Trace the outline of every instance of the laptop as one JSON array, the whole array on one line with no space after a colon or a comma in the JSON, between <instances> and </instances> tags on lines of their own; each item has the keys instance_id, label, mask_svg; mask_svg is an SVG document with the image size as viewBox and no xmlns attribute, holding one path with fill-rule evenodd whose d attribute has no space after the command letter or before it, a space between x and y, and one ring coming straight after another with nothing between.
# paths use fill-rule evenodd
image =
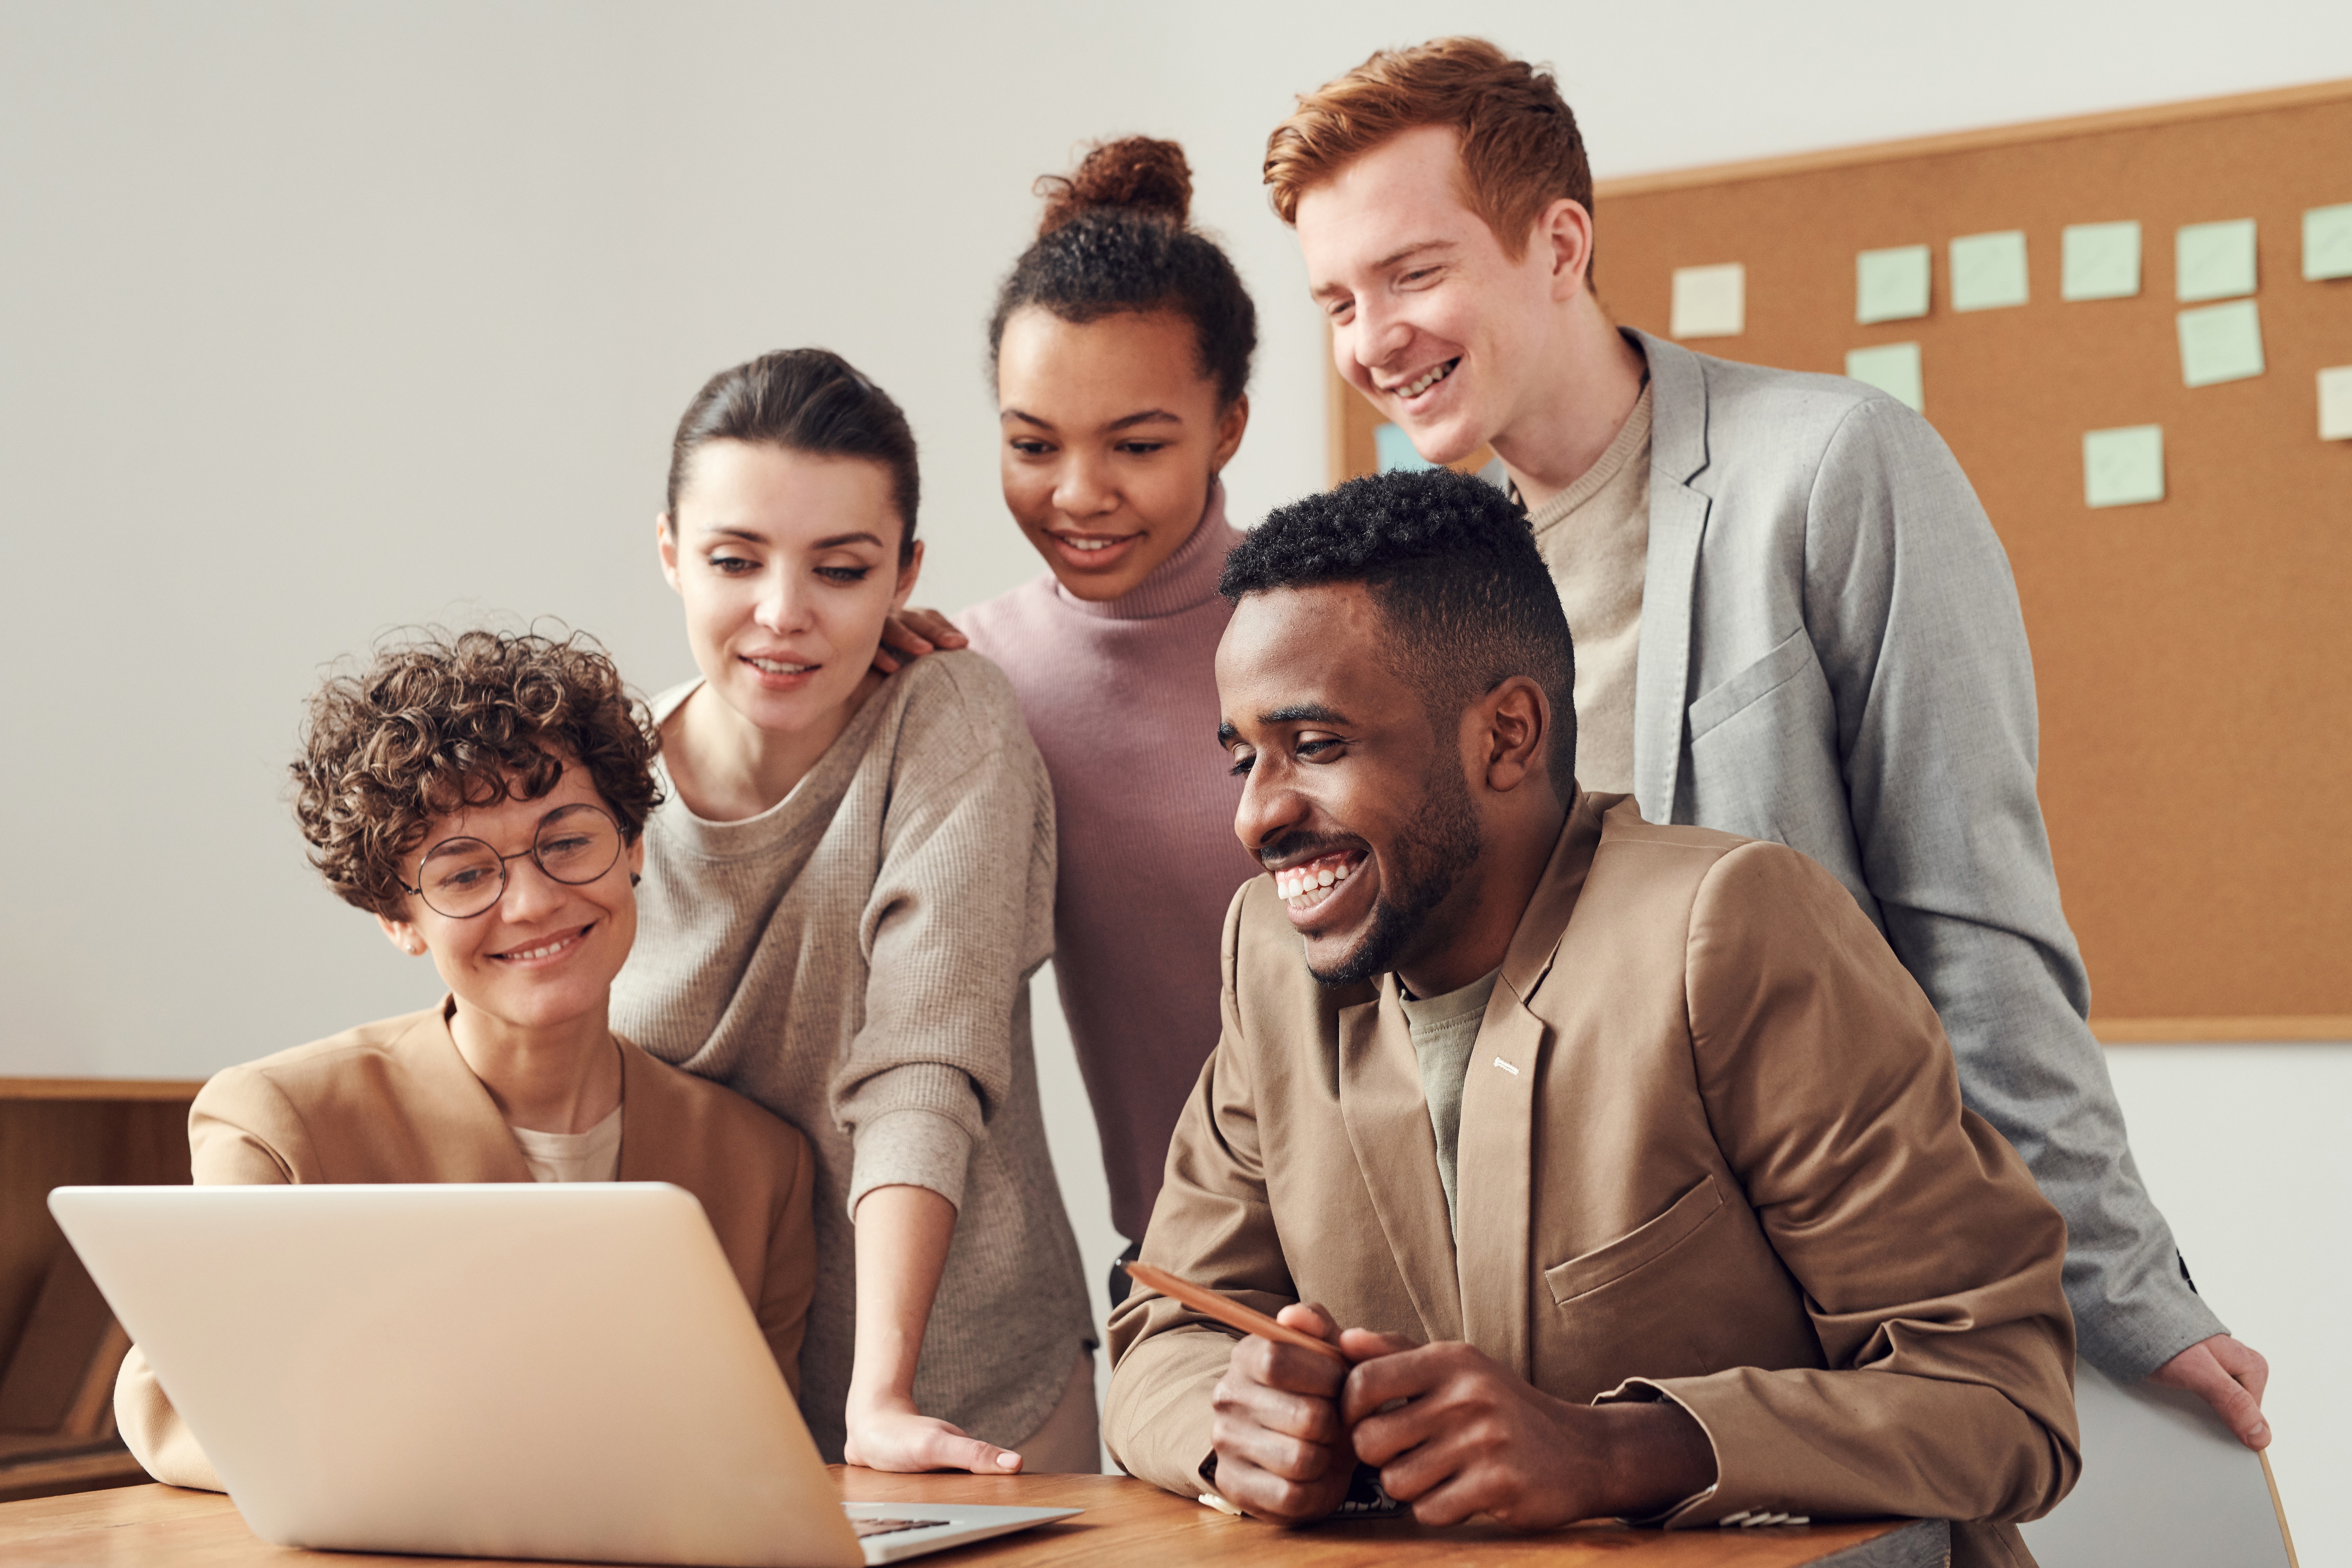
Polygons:
<instances>
[{"instance_id":1,"label":"laptop","mask_svg":"<svg viewBox=\"0 0 2352 1568\"><path fill-rule=\"evenodd\" d=\"M697 1199L675 1185L628 1184L58 1188L49 1207L257 1535L278 1545L401 1552L744 1568L835 1568L893 1562L1071 1516L1076 1509L843 1503Z\"/></svg>"}]
</instances>

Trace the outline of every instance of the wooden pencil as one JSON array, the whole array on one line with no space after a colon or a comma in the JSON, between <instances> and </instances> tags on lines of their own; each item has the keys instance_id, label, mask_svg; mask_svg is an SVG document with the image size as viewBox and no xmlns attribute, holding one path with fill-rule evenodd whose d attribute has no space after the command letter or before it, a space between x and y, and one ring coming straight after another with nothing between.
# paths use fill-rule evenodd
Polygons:
<instances>
[{"instance_id":1,"label":"wooden pencil","mask_svg":"<svg viewBox=\"0 0 2352 1568\"><path fill-rule=\"evenodd\" d=\"M1348 1359L1334 1344L1286 1325L1221 1292L1192 1283L1155 1266L1129 1261L1122 1266L1134 1281L1247 1333L1318 1352L1348 1365Z\"/></svg>"}]
</instances>

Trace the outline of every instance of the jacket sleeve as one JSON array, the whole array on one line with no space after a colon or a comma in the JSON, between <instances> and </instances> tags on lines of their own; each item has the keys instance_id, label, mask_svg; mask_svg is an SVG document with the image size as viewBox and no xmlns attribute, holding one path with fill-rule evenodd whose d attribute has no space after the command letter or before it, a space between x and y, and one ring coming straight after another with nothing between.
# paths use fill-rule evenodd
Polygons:
<instances>
[{"instance_id":1,"label":"jacket sleeve","mask_svg":"<svg viewBox=\"0 0 2352 1568\"><path fill-rule=\"evenodd\" d=\"M756 1313L762 1333L796 1400L801 1393L800 1363L808 1310L814 1296L816 1261L814 1222L815 1168L808 1141L796 1131L789 1129L789 1182L780 1184L772 1218L763 1285Z\"/></svg>"},{"instance_id":2,"label":"jacket sleeve","mask_svg":"<svg viewBox=\"0 0 2352 1568\"><path fill-rule=\"evenodd\" d=\"M1716 1449L1718 1483L1670 1521L1701 1525L1748 1510L2001 1521L2035 1518L2058 1503L2080 1470L2071 1384L2073 1331L2060 1281L2065 1229L2012 1150L1980 1119L1962 1110L1953 1064L1932 1008L1843 887L1811 860L1777 844L1748 844L1727 855L1704 879L1694 905L1685 973L1695 1074L1717 1142L1773 1247L1802 1291L1824 1357L1822 1368L1749 1369L1635 1384L1668 1394L1703 1423ZM1632 1384L1603 1398L1643 1396Z\"/></svg>"},{"instance_id":3,"label":"jacket sleeve","mask_svg":"<svg viewBox=\"0 0 2352 1568\"><path fill-rule=\"evenodd\" d=\"M194 1184L286 1184L294 1181L295 1165L285 1150L301 1143L305 1133L290 1104L263 1073L235 1068L209 1081L190 1109L190 1138ZM155 1479L181 1487L220 1491L226 1489L204 1452L172 1405L142 1350L133 1345L119 1372L113 1402L118 1427L129 1451Z\"/></svg>"},{"instance_id":4,"label":"jacket sleeve","mask_svg":"<svg viewBox=\"0 0 2352 1568\"><path fill-rule=\"evenodd\" d=\"M1267 1202L1235 977L1244 886L1230 906L1223 940L1223 1034L1181 1116L1167 1159L1165 1179L1142 1246L1142 1259L1224 1292L1272 1315L1297 1299ZM1228 1366L1237 1335L1169 1299L1138 1285L1108 1321L1112 1371L1106 1407L1105 1439L1112 1457L1128 1473L1189 1498L1209 1489L1199 1469L1213 1450L1211 1394Z\"/></svg>"},{"instance_id":5,"label":"jacket sleeve","mask_svg":"<svg viewBox=\"0 0 2352 1568\"><path fill-rule=\"evenodd\" d=\"M2037 792L2038 719L2031 656L2009 561L1965 475L1927 423L1888 398L1857 405L1828 444L1807 511L1804 615L1832 694L1855 845L1889 942L1935 1005L1953 1046L1965 1100L2016 1147L2070 1229L2065 1282L2087 1359L2123 1381L2139 1380L2190 1344L2226 1330L2187 1282L2172 1235L2137 1173L2102 1050L2087 1026L2089 980L2063 909Z\"/></svg>"},{"instance_id":6,"label":"jacket sleeve","mask_svg":"<svg viewBox=\"0 0 2352 1568\"><path fill-rule=\"evenodd\" d=\"M1013 1082L1014 1015L1030 974L1050 955L1055 848L1051 789L1008 682L992 665L959 656L931 656L907 672L930 683L909 700L907 719L893 742L899 748L877 875L857 932L868 971L864 1022L833 1077L832 1107L856 1150L846 1201L850 1213L873 1186L905 1184L931 1189L960 1207L971 1152Z\"/></svg>"}]
</instances>

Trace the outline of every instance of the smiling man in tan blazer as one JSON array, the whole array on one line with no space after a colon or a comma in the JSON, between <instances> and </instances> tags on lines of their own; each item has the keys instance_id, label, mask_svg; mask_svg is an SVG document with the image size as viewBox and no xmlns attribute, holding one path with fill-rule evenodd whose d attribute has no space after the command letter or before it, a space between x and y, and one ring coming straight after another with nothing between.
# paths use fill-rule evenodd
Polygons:
<instances>
[{"instance_id":1,"label":"smiling man in tan blazer","mask_svg":"<svg viewBox=\"0 0 2352 1568\"><path fill-rule=\"evenodd\" d=\"M1612 1513L1689 1527L1780 1514L1950 1518L1958 1563L2030 1562L2011 1523L2054 1507L2077 1474L2063 1224L2011 1147L1960 1102L1951 1055L1929 1003L1834 878L1786 847L1643 822L1632 801L1575 788L1571 653L1557 595L1525 522L1493 489L1443 471L1363 479L1276 512L1230 558L1223 588L1238 606L1217 658L1225 746L1247 779L1236 831L1272 872L1236 897L1223 933L1223 1035L1178 1130L1142 1258L1336 1342L1352 1364L1225 1331L1142 1289L1114 1316L1107 1437L1129 1470L1179 1493L1212 1486L1251 1514L1298 1523L1333 1511L1362 1461L1427 1523L1485 1514L1533 1529Z\"/></svg>"}]
</instances>

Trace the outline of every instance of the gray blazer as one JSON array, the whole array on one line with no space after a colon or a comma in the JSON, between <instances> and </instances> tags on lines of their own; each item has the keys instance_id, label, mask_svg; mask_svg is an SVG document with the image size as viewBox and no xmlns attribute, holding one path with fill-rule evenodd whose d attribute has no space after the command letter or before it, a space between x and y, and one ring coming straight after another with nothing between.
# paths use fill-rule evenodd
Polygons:
<instances>
[{"instance_id":1,"label":"gray blazer","mask_svg":"<svg viewBox=\"0 0 2352 1568\"><path fill-rule=\"evenodd\" d=\"M2189 1286L2168 1226L2141 1185L2100 1047L2088 1028L2089 981L2063 913L2036 791L2038 722L2030 651L2006 555L1966 477L1930 425L1900 403L1855 381L1736 364L1639 333L1654 384L1650 535L1635 680L1634 791L1645 817L1788 843L1831 870L1871 917L1937 1007L1956 1052L1965 1100L2011 1142L2067 1223L2070 1245L2063 1278L2084 1357L2117 1379L2137 1380L2223 1326Z\"/></svg>"}]
</instances>

